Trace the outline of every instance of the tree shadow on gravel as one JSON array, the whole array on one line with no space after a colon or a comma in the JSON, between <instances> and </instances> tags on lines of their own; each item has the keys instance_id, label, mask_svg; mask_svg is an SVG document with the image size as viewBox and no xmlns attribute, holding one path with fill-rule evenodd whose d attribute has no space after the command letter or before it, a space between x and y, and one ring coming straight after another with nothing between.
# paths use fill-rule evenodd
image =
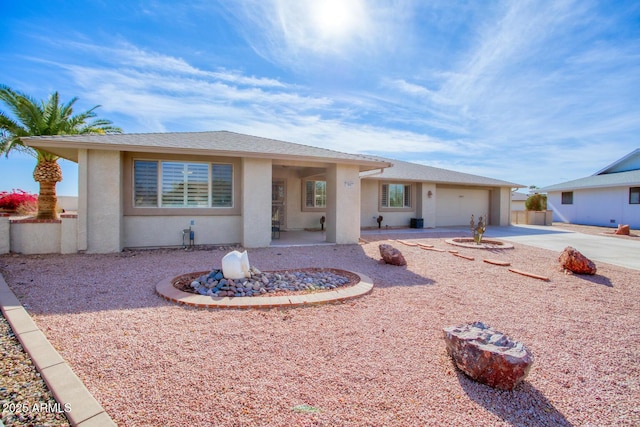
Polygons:
<instances>
[{"instance_id":1,"label":"tree shadow on gravel","mask_svg":"<svg viewBox=\"0 0 640 427\"><path fill-rule=\"evenodd\" d=\"M472 380L461 371L456 369L457 376L462 388L471 399L513 426L527 426L548 425L568 427L573 426L553 405L542 393L527 381L523 381L512 391L498 390Z\"/></svg>"}]
</instances>

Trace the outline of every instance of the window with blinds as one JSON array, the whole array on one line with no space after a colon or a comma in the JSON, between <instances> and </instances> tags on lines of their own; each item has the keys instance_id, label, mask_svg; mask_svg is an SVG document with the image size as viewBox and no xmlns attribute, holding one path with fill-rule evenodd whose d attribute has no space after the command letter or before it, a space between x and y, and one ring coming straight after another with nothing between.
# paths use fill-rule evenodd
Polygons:
<instances>
[{"instance_id":1,"label":"window with blinds","mask_svg":"<svg viewBox=\"0 0 640 427\"><path fill-rule=\"evenodd\" d=\"M152 161L144 161L136 160L134 163L134 205L141 207L158 207L158 162Z\"/></svg>"},{"instance_id":2,"label":"window with blinds","mask_svg":"<svg viewBox=\"0 0 640 427\"><path fill-rule=\"evenodd\" d=\"M233 169L231 164L190 163L169 161L154 161L134 160L134 207L175 207L180 208L233 207Z\"/></svg>"},{"instance_id":3,"label":"window with blinds","mask_svg":"<svg viewBox=\"0 0 640 427\"><path fill-rule=\"evenodd\" d=\"M381 206L388 208L407 208L411 207L411 185L390 183L388 184L382 184L381 189Z\"/></svg>"}]
</instances>

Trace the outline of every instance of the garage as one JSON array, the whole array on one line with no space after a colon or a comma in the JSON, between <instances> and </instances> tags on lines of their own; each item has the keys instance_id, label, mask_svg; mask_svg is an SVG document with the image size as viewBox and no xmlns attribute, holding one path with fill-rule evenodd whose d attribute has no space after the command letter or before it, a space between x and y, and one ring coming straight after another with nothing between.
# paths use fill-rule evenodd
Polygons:
<instances>
[{"instance_id":1,"label":"garage","mask_svg":"<svg viewBox=\"0 0 640 427\"><path fill-rule=\"evenodd\" d=\"M477 222L479 216L490 215L489 209L490 203L490 191L486 189L462 188L442 187L438 186L436 193L436 227L451 226L459 226L463 225L468 226L472 215L474 215Z\"/></svg>"}]
</instances>

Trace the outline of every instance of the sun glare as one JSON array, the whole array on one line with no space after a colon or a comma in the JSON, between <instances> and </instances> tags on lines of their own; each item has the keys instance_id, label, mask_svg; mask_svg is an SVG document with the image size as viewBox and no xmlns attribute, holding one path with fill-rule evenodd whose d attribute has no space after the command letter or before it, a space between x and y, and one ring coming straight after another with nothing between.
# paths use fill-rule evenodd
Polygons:
<instances>
[{"instance_id":1,"label":"sun glare","mask_svg":"<svg viewBox=\"0 0 640 427\"><path fill-rule=\"evenodd\" d=\"M338 38L343 36L353 29L354 22L357 18L354 15L355 9L352 2L344 0L325 0L314 2L312 13L313 20L320 36L326 38Z\"/></svg>"}]
</instances>

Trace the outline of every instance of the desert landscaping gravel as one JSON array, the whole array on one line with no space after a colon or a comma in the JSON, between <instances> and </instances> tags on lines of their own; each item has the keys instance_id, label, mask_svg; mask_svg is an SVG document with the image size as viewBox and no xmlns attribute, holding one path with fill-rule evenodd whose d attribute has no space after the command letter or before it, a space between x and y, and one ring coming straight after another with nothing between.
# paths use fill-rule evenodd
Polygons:
<instances>
[{"instance_id":1,"label":"desert landscaping gravel","mask_svg":"<svg viewBox=\"0 0 640 427\"><path fill-rule=\"evenodd\" d=\"M444 236L418 239L437 248L454 249L473 260L386 240L351 245L249 249L250 263L263 271L318 267L357 271L372 278L375 286L370 295L344 303L285 309L243 310L196 309L166 301L155 293L154 284L168 277L216 268L229 249L132 251L105 255L0 256L0 272L44 333L116 423L122 426L421 426L469 425L480 426L640 426L640 283L638 272L598 262L596 276L567 275L558 269L558 253L514 243L515 249L486 251L449 246ZM479 320L523 343L532 351L535 360L528 378L512 392L496 390L474 382L458 371L446 353L442 328ZM408 261L406 268L380 264L379 242L396 246ZM484 258L511 262L511 267L550 278L544 281L508 272L508 268L483 262ZM408 240L407 236L384 236Z\"/></svg>"}]
</instances>

